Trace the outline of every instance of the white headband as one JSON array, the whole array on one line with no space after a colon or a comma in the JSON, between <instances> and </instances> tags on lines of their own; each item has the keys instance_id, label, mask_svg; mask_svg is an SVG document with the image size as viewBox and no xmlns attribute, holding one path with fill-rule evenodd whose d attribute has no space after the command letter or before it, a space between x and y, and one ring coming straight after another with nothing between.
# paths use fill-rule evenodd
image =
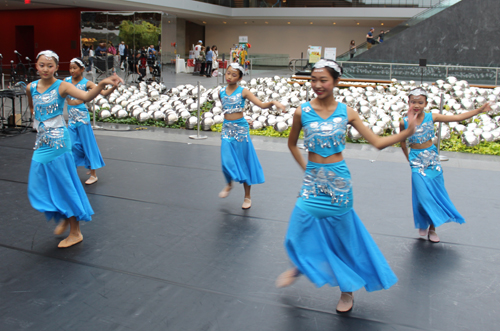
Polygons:
<instances>
[{"instance_id":1,"label":"white headband","mask_svg":"<svg viewBox=\"0 0 500 331\"><path fill-rule=\"evenodd\" d=\"M55 58L57 63L59 62L59 58L57 54L54 52L50 50L46 50L39 53L36 58L37 59L42 55L43 55L49 59Z\"/></svg>"},{"instance_id":2,"label":"white headband","mask_svg":"<svg viewBox=\"0 0 500 331\"><path fill-rule=\"evenodd\" d=\"M425 96L427 99L428 95L427 91L424 90L426 89L420 88L415 88L409 92L408 97L412 96L410 95L419 96Z\"/></svg>"},{"instance_id":3,"label":"white headband","mask_svg":"<svg viewBox=\"0 0 500 331\"><path fill-rule=\"evenodd\" d=\"M228 65L234 69L238 70L243 73L244 73L242 66L241 66L237 63L230 63L232 64Z\"/></svg>"},{"instance_id":4,"label":"white headband","mask_svg":"<svg viewBox=\"0 0 500 331\"><path fill-rule=\"evenodd\" d=\"M333 69L341 76L342 72L342 71L339 65L334 61L329 60L321 59L314 65L314 69L318 69L326 67L329 67Z\"/></svg>"},{"instance_id":5,"label":"white headband","mask_svg":"<svg viewBox=\"0 0 500 331\"><path fill-rule=\"evenodd\" d=\"M71 63L76 63L80 65L80 67L85 68L85 66L83 62L77 58L73 58L70 62Z\"/></svg>"}]
</instances>

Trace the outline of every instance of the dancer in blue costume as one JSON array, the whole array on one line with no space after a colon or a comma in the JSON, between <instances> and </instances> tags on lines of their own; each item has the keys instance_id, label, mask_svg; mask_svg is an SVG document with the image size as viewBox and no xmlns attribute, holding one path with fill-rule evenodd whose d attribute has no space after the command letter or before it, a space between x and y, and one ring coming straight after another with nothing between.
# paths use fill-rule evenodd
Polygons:
<instances>
[{"instance_id":1,"label":"dancer in blue costume","mask_svg":"<svg viewBox=\"0 0 500 331\"><path fill-rule=\"evenodd\" d=\"M453 222L461 224L465 222L463 217L459 214L449 197L444 185L443 171L441 166L438 150L431 140L435 137L434 128L434 122L459 122L491 109L489 102L477 109L457 115L445 115L434 113L425 113L424 110L427 105L427 92L422 88L416 88L409 92L409 101L410 107L417 115L417 121L418 125L415 134L407 139L411 149L409 154L406 141L401 142L401 147L410 165L412 173L412 199L415 228L419 229L419 235L428 237L429 241L437 244L440 240L434 228L446 223ZM402 130L406 128L409 122L405 117L399 125Z\"/></svg>"},{"instance_id":2,"label":"dancer in blue costume","mask_svg":"<svg viewBox=\"0 0 500 331\"><path fill-rule=\"evenodd\" d=\"M225 188L219 193L219 197L226 198L232 188L232 181L243 183L245 194L242 210L251 208L251 197L250 193L251 185L256 184L264 183L264 174L249 135L249 124L243 115L246 99L250 100L254 104L262 108L269 108L275 106L285 111L285 107L280 103L274 100L266 103L262 102L247 89L238 86L238 82L243 78L243 69L238 63L232 63L227 69L225 77L228 85L220 91L220 99L222 104L224 119L221 135L221 156L222 170L227 182Z\"/></svg>"},{"instance_id":3,"label":"dancer in blue costume","mask_svg":"<svg viewBox=\"0 0 500 331\"><path fill-rule=\"evenodd\" d=\"M67 99L68 109L68 129L72 143L72 150L76 166L85 166L89 171L90 178L84 183L88 185L94 184L98 179L96 174L96 170L105 166L90 123L90 116L87 108L84 102L68 95ZM96 87L94 83L83 77L85 66L82 60L78 58L75 58L70 61L70 71L71 77L67 77L64 81L73 84L79 89L86 92ZM102 91L101 95L106 96L113 92L117 86L113 86L112 88Z\"/></svg>"},{"instance_id":4,"label":"dancer in blue costume","mask_svg":"<svg viewBox=\"0 0 500 331\"><path fill-rule=\"evenodd\" d=\"M410 121L410 127L395 136L379 137L366 127L356 111L335 100L333 90L338 84L343 70L335 61L321 60L315 64L311 77L312 88L318 97L301 105L295 112L288 143L289 148L293 156L305 173L302 187L290 220L285 242L285 247L294 267L281 274L276 281L276 287L290 286L302 274L306 275L318 288L326 284L339 287L342 293L336 309L340 312L351 311L353 304L353 292L363 287L368 291L387 289L397 282L397 278L394 274L380 251L354 210L351 177L342 153L345 147L345 137L347 125L351 124L367 141L379 149L395 144L411 135L414 130L414 121ZM304 144L309 151L307 164L296 144L302 128L304 132Z\"/></svg>"},{"instance_id":5,"label":"dancer in blue costume","mask_svg":"<svg viewBox=\"0 0 500 331\"><path fill-rule=\"evenodd\" d=\"M33 207L39 211L45 213L47 220L53 219L60 224L56 227L55 234L62 234L70 226L70 235L60 242L58 247L63 248L79 243L83 240L78 221L90 221L93 211L77 174L75 164L71 150L71 140L63 119L64 99L69 95L84 101L89 101L96 97L107 84L115 85L123 81L116 74L112 77L102 80L96 88L87 93L78 89L73 85L56 79L54 75L58 68L59 58L53 51L43 51L38 54L36 67L42 79L28 85L26 92L30 109L35 118L34 127L38 130L29 174L28 191L28 197ZM65 220L59 223L61 219Z\"/></svg>"}]
</instances>

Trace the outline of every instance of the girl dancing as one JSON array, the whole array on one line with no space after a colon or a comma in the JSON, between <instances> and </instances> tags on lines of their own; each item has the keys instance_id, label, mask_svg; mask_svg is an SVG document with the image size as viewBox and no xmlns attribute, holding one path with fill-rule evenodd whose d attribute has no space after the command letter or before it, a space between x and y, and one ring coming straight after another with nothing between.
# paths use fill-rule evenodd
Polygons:
<instances>
[{"instance_id":1,"label":"girl dancing","mask_svg":"<svg viewBox=\"0 0 500 331\"><path fill-rule=\"evenodd\" d=\"M78 89L73 85L56 79L54 75L58 68L59 58L57 54L51 51L43 51L38 54L36 66L41 79L29 84L26 90L30 109L35 118L34 127L38 130L29 174L28 195L30 202L34 208L41 212L45 213L47 220L53 219L60 224L56 227L55 234L62 234L70 225L70 233L68 237L60 242L58 247L63 248L72 246L83 240L78 221L90 221L93 211L76 171L75 163L71 149L71 140L63 119L64 99L69 95L84 101L89 101L96 97L104 88L108 84L116 85L123 81L116 75L101 81L96 87L87 93ZM65 220L59 223L61 219Z\"/></svg>"},{"instance_id":2,"label":"girl dancing","mask_svg":"<svg viewBox=\"0 0 500 331\"><path fill-rule=\"evenodd\" d=\"M379 137L366 127L355 110L335 100L333 90L338 84L343 69L335 61L321 60L314 65L311 77L312 88L318 97L303 104L296 110L289 138L288 145L294 158L305 172L302 188L290 219L288 231L285 240L285 247L294 267L281 274L276 281L277 288L291 285L303 273L318 287L328 284L339 287L342 293L336 309L340 312L349 312L353 305L353 292L363 287L368 291L387 289L397 282L397 278L354 210L351 176L342 154L345 147L345 136L347 124L351 124L367 141L379 149L392 145L411 135L414 130L414 120L410 121L410 127L395 136ZM304 129L304 145L309 149L307 163L297 146L300 129Z\"/></svg>"},{"instance_id":3,"label":"girl dancing","mask_svg":"<svg viewBox=\"0 0 500 331\"><path fill-rule=\"evenodd\" d=\"M96 174L96 170L105 166L90 123L90 116L88 110L83 101L70 96L67 97L68 111L68 129L72 143L72 150L76 166L83 166L89 169L90 178L84 183L88 185L94 184L98 179ZM82 60L78 58L75 58L70 61L70 71L71 77L67 77L64 81L72 84L78 89L86 92L96 87L94 83L83 77L85 66ZM113 86L113 88L102 91L101 94L106 96L113 92L116 86Z\"/></svg>"},{"instance_id":4,"label":"girl dancing","mask_svg":"<svg viewBox=\"0 0 500 331\"><path fill-rule=\"evenodd\" d=\"M416 88L409 92L409 101L410 107L417 115L417 128L414 134L407 139L411 149L409 153L406 141L401 141L401 147L410 165L412 173L412 202L415 228L419 229L419 235L427 236L429 241L437 244L440 240L434 228L446 223L453 222L461 224L465 222L463 217L459 214L449 197L444 185L443 173L437 148L432 142L435 135L434 128L434 122L456 122L464 120L481 113L491 110L489 102L477 109L457 115L448 115L425 113L424 110L427 105L427 92L422 88ZM408 126L408 119L404 118L399 125L402 130Z\"/></svg>"},{"instance_id":5,"label":"girl dancing","mask_svg":"<svg viewBox=\"0 0 500 331\"><path fill-rule=\"evenodd\" d=\"M251 197L250 193L251 185L256 184L264 183L264 174L249 135L249 124L243 115L246 99L250 100L254 104L262 108L271 108L273 105L285 111L285 107L280 103L274 100L266 103L262 102L247 89L238 86L238 82L243 78L243 69L238 63L232 63L227 69L225 77L228 85L220 91L220 96L224 118L221 134L221 156L222 170L227 182L225 188L219 193L219 197L226 198L232 188L232 181L243 183L245 194L242 209L249 209L251 206Z\"/></svg>"}]
</instances>

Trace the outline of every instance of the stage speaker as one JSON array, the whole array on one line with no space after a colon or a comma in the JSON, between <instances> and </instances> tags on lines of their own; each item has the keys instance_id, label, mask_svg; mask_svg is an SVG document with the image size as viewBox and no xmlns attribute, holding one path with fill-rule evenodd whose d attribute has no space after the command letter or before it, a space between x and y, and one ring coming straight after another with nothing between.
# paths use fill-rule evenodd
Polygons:
<instances>
[{"instance_id":1,"label":"stage speaker","mask_svg":"<svg viewBox=\"0 0 500 331\"><path fill-rule=\"evenodd\" d=\"M419 62L419 66L422 67L426 67L427 61L426 59L420 59Z\"/></svg>"}]
</instances>

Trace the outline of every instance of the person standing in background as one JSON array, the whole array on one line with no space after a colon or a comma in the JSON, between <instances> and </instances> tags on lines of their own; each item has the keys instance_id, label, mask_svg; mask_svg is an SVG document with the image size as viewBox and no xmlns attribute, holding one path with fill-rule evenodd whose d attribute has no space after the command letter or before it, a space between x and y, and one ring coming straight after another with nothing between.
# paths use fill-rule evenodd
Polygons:
<instances>
[{"instance_id":1,"label":"person standing in background","mask_svg":"<svg viewBox=\"0 0 500 331\"><path fill-rule=\"evenodd\" d=\"M212 52L211 47L208 46L207 48L206 57L206 64L205 71L206 77L210 78L212 73L213 55L213 50Z\"/></svg>"},{"instance_id":2,"label":"person standing in background","mask_svg":"<svg viewBox=\"0 0 500 331\"><path fill-rule=\"evenodd\" d=\"M197 62L198 61L200 64L200 75L205 75L205 66L206 62L205 55L206 57L205 48L204 46L201 46L201 48Z\"/></svg>"},{"instance_id":3,"label":"person standing in background","mask_svg":"<svg viewBox=\"0 0 500 331\"><path fill-rule=\"evenodd\" d=\"M124 62L126 57L125 52L126 47L125 46L125 42L123 41L119 44L118 49L118 50L120 57L120 66L123 71L124 69Z\"/></svg>"},{"instance_id":4,"label":"person standing in background","mask_svg":"<svg viewBox=\"0 0 500 331\"><path fill-rule=\"evenodd\" d=\"M213 64L212 69L215 70L217 70L219 68L218 57L218 50L216 45L215 44L212 48L213 56L212 54Z\"/></svg>"},{"instance_id":5,"label":"person standing in background","mask_svg":"<svg viewBox=\"0 0 500 331\"><path fill-rule=\"evenodd\" d=\"M155 65L156 57L157 52L152 43L149 48L147 50L147 64L149 68L150 74L154 73L153 72L153 66Z\"/></svg>"},{"instance_id":6,"label":"person standing in background","mask_svg":"<svg viewBox=\"0 0 500 331\"><path fill-rule=\"evenodd\" d=\"M89 46L85 45L84 47L83 45L82 52L82 59L84 62L84 63L88 64L89 62Z\"/></svg>"},{"instance_id":7,"label":"person standing in background","mask_svg":"<svg viewBox=\"0 0 500 331\"><path fill-rule=\"evenodd\" d=\"M111 42L109 42L108 47L108 48L107 52L113 55L116 55L116 49Z\"/></svg>"},{"instance_id":8,"label":"person standing in background","mask_svg":"<svg viewBox=\"0 0 500 331\"><path fill-rule=\"evenodd\" d=\"M349 51L350 55L350 59L352 59L354 56L356 52L356 49L355 40L351 40L350 45Z\"/></svg>"},{"instance_id":9,"label":"person standing in background","mask_svg":"<svg viewBox=\"0 0 500 331\"><path fill-rule=\"evenodd\" d=\"M89 51L89 64L86 69L87 72L90 72L92 68L94 60L95 53L93 49L93 45L90 45L89 48L88 53Z\"/></svg>"},{"instance_id":10,"label":"person standing in background","mask_svg":"<svg viewBox=\"0 0 500 331\"><path fill-rule=\"evenodd\" d=\"M374 37L373 39L374 28L372 27L367 34L366 38L367 42L367 49L371 49L371 48L375 42Z\"/></svg>"},{"instance_id":11,"label":"person standing in background","mask_svg":"<svg viewBox=\"0 0 500 331\"><path fill-rule=\"evenodd\" d=\"M199 55L200 57L200 53L202 46L202 42L200 39L197 44L194 48L194 55L195 59L198 59Z\"/></svg>"}]
</instances>

